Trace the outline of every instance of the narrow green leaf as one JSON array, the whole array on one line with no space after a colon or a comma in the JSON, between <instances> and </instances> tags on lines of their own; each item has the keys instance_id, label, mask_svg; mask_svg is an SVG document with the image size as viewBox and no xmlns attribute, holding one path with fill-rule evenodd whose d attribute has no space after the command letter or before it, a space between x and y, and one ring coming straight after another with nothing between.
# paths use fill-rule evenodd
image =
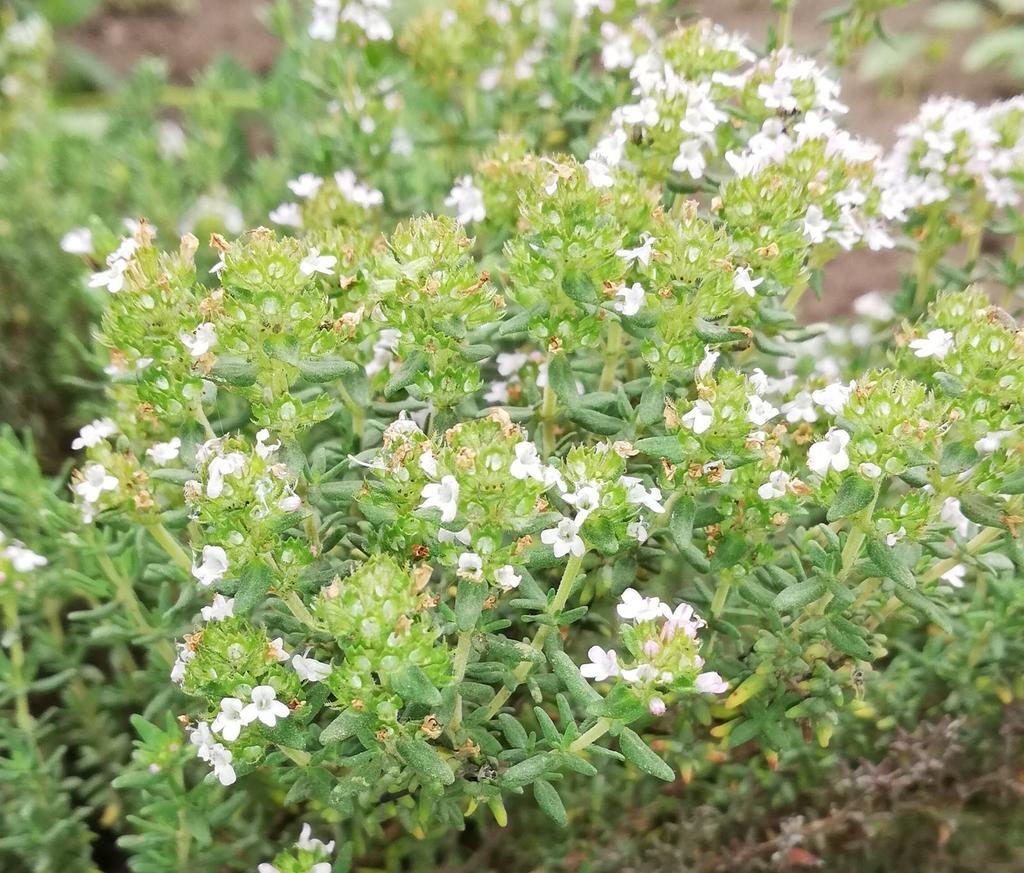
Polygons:
<instances>
[{"instance_id":1,"label":"narrow green leaf","mask_svg":"<svg viewBox=\"0 0 1024 873\"><path fill-rule=\"evenodd\" d=\"M880 571L888 578L907 588L916 588L916 582L911 570L899 561L893 549L886 545L884 541L874 533L867 537L866 548L868 556Z\"/></svg>"},{"instance_id":2,"label":"narrow green leaf","mask_svg":"<svg viewBox=\"0 0 1024 873\"><path fill-rule=\"evenodd\" d=\"M852 516L864 509L869 505L874 496L874 487L857 473L851 473L843 479L837 491L835 499L827 512L827 521L833 521Z\"/></svg>"},{"instance_id":3,"label":"narrow green leaf","mask_svg":"<svg viewBox=\"0 0 1024 873\"><path fill-rule=\"evenodd\" d=\"M419 738L397 737L395 741L395 748L400 756L418 776L423 781L429 783L439 783L443 785L450 785L454 783L455 776L452 770L445 762L435 748Z\"/></svg>"},{"instance_id":4,"label":"narrow green leaf","mask_svg":"<svg viewBox=\"0 0 1024 873\"><path fill-rule=\"evenodd\" d=\"M676 774L674 770L644 743L642 739L634 732L628 728L623 728L618 736L619 747L625 758L644 772L667 782L675 782Z\"/></svg>"},{"instance_id":5,"label":"narrow green leaf","mask_svg":"<svg viewBox=\"0 0 1024 873\"><path fill-rule=\"evenodd\" d=\"M535 799L542 810L557 824L563 827L567 825L568 819L564 805L555 788L547 780L539 779L533 785Z\"/></svg>"}]
</instances>

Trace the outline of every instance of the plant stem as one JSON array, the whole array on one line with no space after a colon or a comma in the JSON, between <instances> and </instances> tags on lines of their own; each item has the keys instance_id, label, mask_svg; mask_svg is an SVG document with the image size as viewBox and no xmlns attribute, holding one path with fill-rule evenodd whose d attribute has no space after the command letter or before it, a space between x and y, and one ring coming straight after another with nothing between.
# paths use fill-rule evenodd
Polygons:
<instances>
[{"instance_id":1,"label":"plant stem","mask_svg":"<svg viewBox=\"0 0 1024 873\"><path fill-rule=\"evenodd\" d=\"M779 35L779 45L784 47L789 45L791 37L793 14L797 0L783 0L784 5L780 16Z\"/></svg>"},{"instance_id":2,"label":"plant stem","mask_svg":"<svg viewBox=\"0 0 1024 873\"><path fill-rule=\"evenodd\" d=\"M308 609L299 596L297 592L293 591L289 591L286 593L278 595L282 601L288 608L294 617L302 623L311 628L316 628L316 621Z\"/></svg>"},{"instance_id":3,"label":"plant stem","mask_svg":"<svg viewBox=\"0 0 1024 873\"><path fill-rule=\"evenodd\" d=\"M577 753L592 745L605 734L606 734L611 727L613 723L611 719L602 716L592 727L574 741L569 748L570 752Z\"/></svg>"},{"instance_id":4,"label":"plant stem","mask_svg":"<svg viewBox=\"0 0 1024 873\"><path fill-rule=\"evenodd\" d=\"M598 386L598 391L609 391L613 386L620 357L623 347L623 330L620 322L614 321L609 324L606 347L604 357L604 364Z\"/></svg>"},{"instance_id":5,"label":"plant stem","mask_svg":"<svg viewBox=\"0 0 1024 873\"><path fill-rule=\"evenodd\" d=\"M336 383L339 395L352 418L352 428L356 441L357 450L362 450L363 435L365 424L365 412L363 408L354 401L344 384L340 380Z\"/></svg>"},{"instance_id":6,"label":"plant stem","mask_svg":"<svg viewBox=\"0 0 1024 873\"><path fill-rule=\"evenodd\" d=\"M201 395L193 405L194 411L196 416L203 428L207 439L212 440L218 438L211 425L203 407Z\"/></svg>"},{"instance_id":7,"label":"plant stem","mask_svg":"<svg viewBox=\"0 0 1024 873\"><path fill-rule=\"evenodd\" d=\"M543 431L543 437L542 446L545 460L554 452L555 438L556 397L549 376L544 388L540 417L542 421ZM551 359L549 355L549 365Z\"/></svg>"},{"instance_id":8,"label":"plant stem","mask_svg":"<svg viewBox=\"0 0 1024 873\"><path fill-rule=\"evenodd\" d=\"M802 296L809 284L809 276L803 273L796 281L796 282L790 289L783 301L783 306L789 311L794 311L797 307Z\"/></svg>"},{"instance_id":9,"label":"plant stem","mask_svg":"<svg viewBox=\"0 0 1024 873\"><path fill-rule=\"evenodd\" d=\"M117 599L124 607L138 631L145 636L150 636L156 634L156 629L152 627L146 617L131 580L117 568L109 556L100 550L97 554L97 560L104 572L115 587ZM156 651L165 659L168 664L173 663L175 659L175 652L173 646L166 640L158 640L153 645Z\"/></svg>"},{"instance_id":10,"label":"plant stem","mask_svg":"<svg viewBox=\"0 0 1024 873\"><path fill-rule=\"evenodd\" d=\"M8 588L3 595L3 608L5 635L10 641L9 650L10 673L7 684L13 689L15 698L15 720L19 729L31 740L34 722L29 708L27 690L24 673L25 653L21 635L21 629L17 605L16 592Z\"/></svg>"},{"instance_id":11,"label":"plant stem","mask_svg":"<svg viewBox=\"0 0 1024 873\"><path fill-rule=\"evenodd\" d=\"M555 616L563 610L567 602L582 564L582 558L572 555L567 563L555 595L544 613L549 616ZM514 689L506 686L496 693L486 711L484 722L494 717L511 695ZM544 624L539 627L530 646L536 651L541 651L554 625ZM524 661L514 670L515 685L516 687L526 679L532 668L532 661Z\"/></svg>"},{"instance_id":12,"label":"plant stem","mask_svg":"<svg viewBox=\"0 0 1024 873\"><path fill-rule=\"evenodd\" d=\"M472 630L463 631L459 634L454 661L454 683L457 687L464 679L471 650L472 636ZM448 730L453 733L460 728L462 720L462 701L461 694L456 690L453 714Z\"/></svg>"},{"instance_id":13,"label":"plant stem","mask_svg":"<svg viewBox=\"0 0 1024 873\"><path fill-rule=\"evenodd\" d=\"M154 539L175 563L187 573L191 575L192 567L192 562L177 539L159 522L148 522L144 524Z\"/></svg>"}]
</instances>

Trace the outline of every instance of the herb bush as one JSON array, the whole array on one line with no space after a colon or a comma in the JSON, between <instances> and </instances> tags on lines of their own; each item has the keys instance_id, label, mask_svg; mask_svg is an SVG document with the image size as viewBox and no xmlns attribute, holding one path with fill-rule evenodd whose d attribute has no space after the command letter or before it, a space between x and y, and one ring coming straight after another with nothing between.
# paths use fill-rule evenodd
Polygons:
<instances>
[{"instance_id":1,"label":"herb bush","mask_svg":"<svg viewBox=\"0 0 1024 873\"><path fill-rule=\"evenodd\" d=\"M48 99L44 77L24 81L31 100L3 103L4 185L54 184L28 171L86 158L111 171L26 196L26 218L8 217L9 234L42 222L46 282L67 282L58 300L96 314L93 358L106 377L68 475L49 476L11 429L0 434L0 592L4 614L0 857L13 869L153 871L431 869L455 863L482 869L774 869L828 863L835 869L889 869L896 859L949 869L1020 856L1021 672L1024 335L1018 328L1024 104L930 99L887 151L846 131L840 89L827 64L789 49L790 4L763 50L707 21L679 23L657 4L461 4L417 11L319 0L269 13L285 44L278 68L262 83L220 69L184 93L143 70L99 138L63 133L47 149L33 144L21 113ZM801 324L800 299L828 292L822 271L844 251L905 249L911 266L899 288L861 296L848 323ZM833 56L842 59L877 25L877 2L835 17ZM13 42L46 51L41 20L9 18L4 35ZM240 137L251 114L277 148L257 158ZM156 107L169 98L191 115L172 129ZM127 203L148 215L120 237L117 218Z\"/></svg>"}]
</instances>

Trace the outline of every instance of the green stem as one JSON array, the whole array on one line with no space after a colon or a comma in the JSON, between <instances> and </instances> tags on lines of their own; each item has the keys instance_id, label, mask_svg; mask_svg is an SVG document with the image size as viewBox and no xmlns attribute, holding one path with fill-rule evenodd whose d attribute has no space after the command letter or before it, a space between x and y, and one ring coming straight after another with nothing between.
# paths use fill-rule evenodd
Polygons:
<instances>
[{"instance_id":1,"label":"green stem","mask_svg":"<svg viewBox=\"0 0 1024 873\"><path fill-rule=\"evenodd\" d=\"M357 450L362 450L363 436L365 424L365 410L358 404L354 400L343 383L340 380L337 384L339 395L352 418L352 428L356 441Z\"/></svg>"},{"instance_id":2,"label":"green stem","mask_svg":"<svg viewBox=\"0 0 1024 873\"><path fill-rule=\"evenodd\" d=\"M283 594L279 595L281 599L295 618L310 628L316 628L316 621L308 609L299 596L297 592L290 591Z\"/></svg>"},{"instance_id":3,"label":"green stem","mask_svg":"<svg viewBox=\"0 0 1024 873\"><path fill-rule=\"evenodd\" d=\"M130 579L117 568L109 556L101 551L96 554L98 563L114 586L117 599L124 607L136 628L141 634L147 637L155 634L156 630L148 621ZM155 649L169 665L175 661L174 647L166 640L158 640L153 645Z\"/></svg>"},{"instance_id":4,"label":"green stem","mask_svg":"<svg viewBox=\"0 0 1024 873\"><path fill-rule=\"evenodd\" d=\"M592 745L609 731L613 723L611 719L602 716L592 727L574 741L569 747L569 751L573 753L577 753Z\"/></svg>"},{"instance_id":5,"label":"green stem","mask_svg":"<svg viewBox=\"0 0 1024 873\"><path fill-rule=\"evenodd\" d=\"M576 578L582 566L582 558L572 555L567 563L555 595L545 611L546 615L552 617L558 615L564 609L574 586ZM514 689L507 686L496 693L486 711L484 722L494 717L511 695ZM553 624L542 624L531 642L531 647L536 651L541 651L552 629ZM524 661L514 670L515 688L525 680L532 669L532 661Z\"/></svg>"},{"instance_id":6,"label":"green stem","mask_svg":"<svg viewBox=\"0 0 1024 873\"><path fill-rule=\"evenodd\" d=\"M600 378L598 391L610 391L614 383L620 357L623 347L623 330L620 322L614 321L609 324L604 359L604 364Z\"/></svg>"},{"instance_id":7,"label":"green stem","mask_svg":"<svg viewBox=\"0 0 1024 873\"><path fill-rule=\"evenodd\" d=\"M459 634L453 665L454 673L454 685L459 686L464 679L471 651L472 631L464 631ZM457 731L461 725L462 719L462 701L461 694L456 690L453 714L448 730L453 733Z\"/></svg>"},{"instance_id":8,"label":"green stem","mask_svg":"<svg viewBox=\"0 0 1024 873\"><path fill-rule=\"evenodd\" d=\"M1002 530L998 528L987 528L980 532L967 543L964 550L966 555L973 555L985 546L997 539L1002 534ZM948 571L961 562L959 555L942 560L933 566L920 578L923 583L931 582L940 578Z\"/></svg>"},{"instance_id":9,"label":"green stem","mask_svg":"<svg viewBox=\"0 0 1024 873\"><path fill-rule=\"evenodd\" d=\"M800 275L785 297L783 303L784 308L790 311L794 311L797 307L802 296L809 284L809 275L806 273Z\"/></svg>"},{"instance_id":10,"label":"green stem","mask_svg":"<svg viewBox=\"0 0 1024 873\"><path fill-rule=\"evenodd\" d=\"M211 425L203 407L202 398L201 396L196 399L193 405L194 412L198 420L202 426L207 439L216 439L217 435Z\"/></svg>"},{"instance_id":11,"label":"green stem","mask_svg":"<svg viewBox=\"0 0 1024 873\"><path fill-rule=\"evenodd\" d=\"M192 568L192 562L178 540L159 522L146 522L145 526L153 538L176 564L191 576Z\"/></svg>"},{"instance_id":12,"label":"green stem","mask_svg":"<svg viewBox=\"0 0 1024 873\"><path fill-rule=\"evenodd\" d=\"M796 0L783 0L783 6L780 17L779 32L779 45L784 47L789 45L791 38L793 14L796 4Z\"/></svg>"},{"instance_id":13,"label":"green stem","mask_svg":"<svg viewBox=\"0 0 1024 873\"><path fill-rule=\"evenodd\" d=\"M551 384L551 378L549 373L544 389L540 416L542 421L543 431L543 438L542 445L545 461L554 452L555 438L556 397ZM551 355L548 359L550 367Z\"/></svg>"},{"instance_id":14,"label":"green stem","mask_svg":"<svg viewBox=\"0 0 1024 873\"><path fill-rule=\"evenodd\" d=\"M16 592L8 588L4 593L3 604L5 635L10 641L9 652L10 674L8 678L8 686L14 690L15 706L15 720L19 729L31 740L34 723L28 703L27 687L24 674L25 656L17 605Z\"/></svg>"}]
</instances>

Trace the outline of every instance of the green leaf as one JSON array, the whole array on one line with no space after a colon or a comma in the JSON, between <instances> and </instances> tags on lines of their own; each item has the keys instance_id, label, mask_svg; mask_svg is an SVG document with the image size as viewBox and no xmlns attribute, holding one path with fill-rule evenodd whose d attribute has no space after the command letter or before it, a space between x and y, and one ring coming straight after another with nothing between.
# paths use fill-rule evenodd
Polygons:
<instances>
[{"instance_id":1,"label":"green leaf","mask_svg":"<svg viewBox=\"0 0 1024 873\"><path fill-rule=\"evenodd\" d=\"M826 585L818 579L811 579L804 582L799 582L784 589L776 595L773 601L774 608L780 613L793 614L815 601L825 594Z\"/></svg>"},{"instance_id":2,"label":"green leaf","mask_svg":"<svg viewBox=\"0 0 1024 873\"><path fill-rule=\"evenodd\" d=\"M370 728L375 722L374 716L370 713L350 708L345 710L320 733L319 740L322 745L338 742L342 742L362 731Z\"/></svg>"},{"instance_id":3,"label":"green leaf","mask_svg":"<svg viewBox=\"0 0 1024 873\"><path fill-rule=\"evenodd\" d=\"M959 397L964 395L967 389L960 380L950 374L943 371L939 371L933 374L933 378L944 395L951 397Z\"/></svg>"},{"instance_id":4,"label":"green leaf","mask_svg":"<svg viewBox=\"0 0 1024 873\"><path fill-rule=\"evenodd\" d=\"M976 465L981 457L971 442L962 441L944 444L938 467L941 476L951 476L960 474Z\"/></svg>"},{"instance_id":5,"label":"green leaf","mask_svg":"<svg viewBox=\"0 0 1024 873\"><path fill-rule=\"evenodd\" d=\"M477 362L484 361L493 356L494 350L492 346L487 344L471 344L460 349L460 354L466 361Z\"/></svg>"},{"instance_id":6,"label":"green leaf","mask_svg":"<svg viewBox=\"0 0 1024 873\"><path fill-rule=\"evenodd\" d=\"M384 388L384 395L388 398L409 386L420 372L426 369L428 365L428 359L426 353L418 351L409 355L398 370L392 376Z\"/></svg>"},{"instance_id":7,"label":"green leaf","mask_svg":"<svg viewBox=\"0 0 1024 873\"><path fill-rule=\"evenodd\" d=\"M421 780L427 783L439 783L443 785L450 785L454 783L455 776L452 770L445 762L436 749L420 738L400 737L395 738L395 748L400 756L418 776Z\"/></svg>"},{"instance_id":8,"label":"green leaf","mask_svg":"<svg viewBox=\"0 0 1024 873\"><path fill-rule=\"evenodd\" d=\"M863 639L844 625L833 619L826 625L825 632L826 638L836 647L847 654L858 659L868 661L872 659L871 651Z\"/></svg>"},{"instance_id":9,"label":"green leaf","mask_svg":"<svg viewBox=\"0 0 1024 873\"><path fill-rule=\"evenodd\" d=\"M694 327L697 336L706 343L717 343L734 342L744 338L743 334L724 326L697 316Z\"/></svg>"},{"instance_id":10,"label":"green leaf","mask_svg":"<svg viewBox=\"0 0 1024 873\"><path fill-rule=\"evenodd\" d=\"M588 275L568 274L563 277L562 289L566 296L578 303L586 305L596 305L598 301L597 292L592 279Z\"/></svg>"},{"instance_id":11,"label":"green leaf","mask_svg":"<svg viewBox=\"0 0 1024 873\"><path fill-rule=\"evenodd\" d=\"M907 588L916 588L916 582L913 574L909 568L899 561L894 550L885 544L883 540L875 534L870 534L866 540L866 550L869 557L882 574L888 578Z\"/></svg>"},{"instance_id":12,"label":"green leaf","mask_svg":"<svg viewBox=\"0 0 1024 873\"><path fill-rule=\"evenodd\" d=\"M456 623L457 627L460 632L470 631L475 627L489 593L489 588L486 582L463 579L458 582L455 607Z\"/></svg>"},{"instance_id":13,"label":"green leaf","mask_svg":"<svg viewBox=\"0 0 1024 873\"><path fill-rule=\"evenodd\" d=\"M1016 495L1024 493L1024 466L1022 468L1006 475L998 489L999 493L1011 495Z\"/></svg>"},{"instance_id":14,"label":"green leaf","mask_svg":"<svg viewBox=\"0 0 1024 873\"><path fill-rule=\"evenodd\" d=\"M539 779L533 784L534 795L539 807L558 825L564 827L568 822L567 814L563 803L555 788L547 780Z\"/></svg>"},{"instance_id":15,"label":"green leaf","mask_svg":"<svg viewBox=\"0 0 1024 873\"><path fill-rule=\"evenodd\" d=\"M663 383L652 380L641 396L636 413L636 423L638 427L648 428L662 420L664 413L664 406L665 392Z\"/></svg>"},{"instance_id":16,"label":"green leaf","mask_svg":"<svg viewBox=\"0 0 1024 873\"><path fill-rule=\"evenodd\" d=\"M895 594L898 599L911 608L925 616L927 620L934 624L948 634L953 634L953 627L951 619L947 611L941 606L932 601L929 597L917 590L900 586L895 589Z\"/></svg>"},{"instance_id":17,"label":"green leaf","mask_svg":"<svg viewBox=\"0 0 1024 873\"><path fill-rule=\"evenodd\" d=\"M874 487L870 484L857 473L853 473L846 476L842 481L837 491L836 497L828 511L826 517L829 522L852 516L864 509L869 505L875 494Z\"/></svg>"},{"instance_id":18,"label":"green leaf","mask_svg":"<svg viewBox=\"0 0 1024 873\"><path fill-rule=\"evenodd\" d=\"M585 523L581 532L583 539L602 554L608 556L613 555L618 551L619 547L613 524L608 518L591 516Z\"/></svg>"},{"instance_id":19,"label":"green leaf","mask_svg":"<svg viewBox=\"0 0 1024 873\"><path fill-rule=\"evenodd\" d=\"M335 381L345 376L354 375L362 369L355 363L339 357L325 357L316 359L301 359L296 363L300 374L305 381L318 384Z\"/></svg>"},{"instance_id":20,"label":"green leaf","mask_svg":"<svg viewBox=\"0 0 1024 873\"><path fill-rule=\"evenodd\" d=\"M435 707L441 703L441 694L421 669L417 665L410 664L400 668L389 674L388 681L391 687L402 699L405 704L421 704L426 706Z\"/></svg>"},{"instance_id":21,"label":"green leaf","mask_svg":"<svg viewBox=\"0 0 1024 873\"><path fill-rule=\"evenodd\" d=\"M577 665L565 652L558 651L549 655L549 660L556 675L574 702L578 705L585 707L602 700L601 696L582 676Z\"/></svg>"},{"instance_id":22,"label":"green leaf","mask_svg":"<svg viewBox=\"0 0 1024 873\"><path fill-rule=\"evenodd\" d=\"M991 495L984 495L978 492L971 492L960 496L960 508L963 515L976 524L988 527L1004 527L1005 523L1003 519L1004 513L1003 502L998 498Z\"/></svg>"},{"instance_id":23,"label":"green leaf","mask_svg":"<svg viewBox=\"0 0 1024 873\"><path fill-rule=\"evenodd\" d=\"M208 376L211 381L222 384L238 387L246 387L255 384L258 373L257 366L241 358L228 356L218 356Z\"/></svg>"},{"instance_id":24,"label":"green leaf","mask_svg":"<svg viewBox=\"0 0 1024 873\"><path fill-rule=\"evenodd\" d=\"M595 704L588 712L618 721L629 723L641 718L647 714L647 708L643 701L639 699L635 693L623 684L617 684L599 706Z\"/></svg>"},{"instance_id":25,"label":"green leaf","mask_svg":"<svg viewBox=\"0 0 1024 873\"><path fill-rule=\"evenodd\" d=\"M618 434L626 426L622 420L603 413L579 407L568 409L568 417L576 424L588 431L607 436Z\"/></svg>"},{"instance_id":26,"label":"green leaf","mask_svg":"<svg viewBox=\"0 0 1024 873\"><path fill-rule=\"evenodd\" d=\"M528 745L529 739L525 730L516 718L507 713L501 713L498 717L498 722L507 740L511 747L522 749Z\"/></svg>"},{"instance_id":27,"label":"green leaf","mask_svg":"<svg viewBox=\"0 0 1024 873\"><path fill-rule=\"evenodd\" d=\"M679 549L684 549L692 544L692 534L696 508L693 498L688 495L681 495L676 501L672 509L668 524L668 530L671 537Z\"/></svg>"},{"instance_id":28,"label":"green leaf","mask_svg":"<svg viewBox=\"0 0 1024 873\"><path fill-rule=\"evenodd\" d=\"M498 781L503 788L511 788L522 787L529 784L542 777L555 763L554 754L546 752L527 759L511 767L502 774Z\"/></svg>"},{"instance_id":29,"label":"green leaf","mask_svg":"<svg viewBox=\"0 0 1024 873\"><path fill-rule=\"evenodd\" d=\"M628 728L622 728L618 738L619 747L625 758L645 773L668 782L675 782L676 774L674 770L644 743L642 739L634 732Z\"/></svg>"},{"instance_id":30,"label":"green leaf","mask_svg":"<svg viewBox=\"0 0 1024 873\"><path fill-rule=\"evenodd\" d=\"M961 63L968 72L975 72L987 66L998 64L1024 52L1024 27L1006 27L981 36L964 51Z\"/></svg>"},{"instance_id":31,"label":"green leaf","mask_svg":"<svg viewBox=\"0 0 1024 873\"><path fill-rule=\"evenodd\" d=\"M683 463L687 460L687 456L678 438L674 436L657 436L644 438L636 441L634 445L637 450L653 458L668 460L670 463L677 464Z\"/></svg>"},{"instance_id":32,"label":"green leaf","mask_svg":"<svg viewBox=\"0 0 1024 873\"><path fill-rule=\"evenodd\" d=\"M568 354L555 354L551 359L548 368L548 378L550 386L561 406L569 411L579 406L579 393L577 389L576 380L569 363Z\"/></svg>"},{"instance_id":33,"label":"green leaf","mask_svg":"<svg viewBox=\"0 0 1024 873\"><path fill-rule=\"evenodd\" d=\"M718 544L710 563L711 571L717 571L734 566L740 562L747 552L748 548L746 536L737 531L732 531Z\"/></svg>"},{"instance_id":34,"label":"green leaf","mask_svg":"<svg viewBox=\"0 0 1024 873\"><path fill-rule=\"evenodd\" d=\"M244 567L234 595L234 606L235 614L246 615L266 597L272 580L272 572L268 566L261 561L254 561Z\"/></svg>"}]
</instances>

